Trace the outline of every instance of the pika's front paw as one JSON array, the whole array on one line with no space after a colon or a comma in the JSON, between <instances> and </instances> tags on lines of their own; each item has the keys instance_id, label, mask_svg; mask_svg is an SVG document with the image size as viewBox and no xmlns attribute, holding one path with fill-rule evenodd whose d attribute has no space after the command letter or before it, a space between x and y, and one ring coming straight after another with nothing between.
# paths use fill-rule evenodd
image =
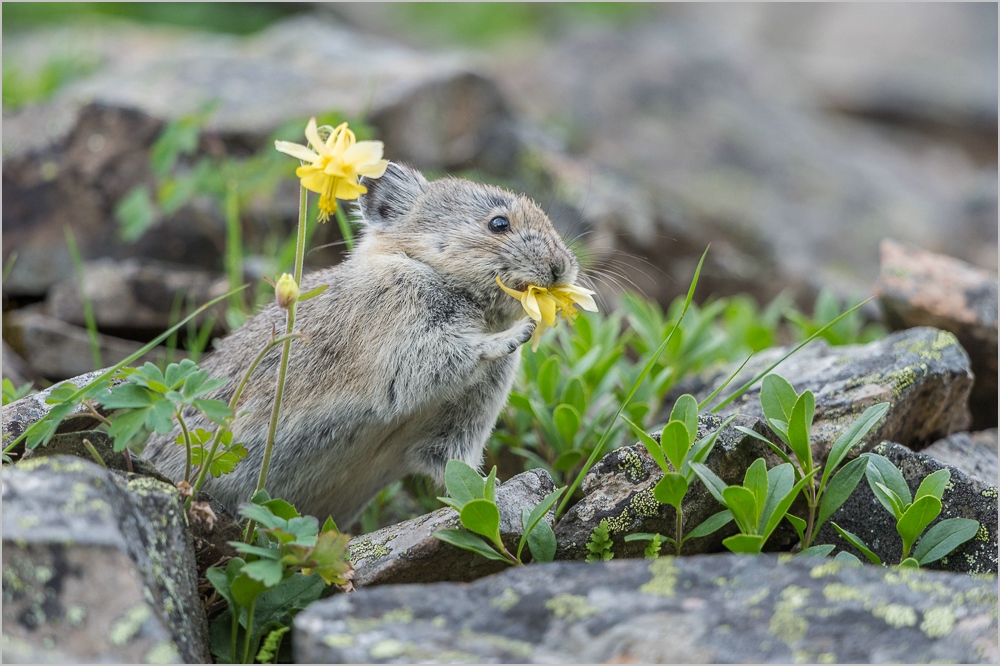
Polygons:
<instances>
[{"instance_id":1,"label":"pika's front paw","mask_svg":"<svg viewBox=\"0 0 1000 666\"><path fill-rule=\"evenodd\" d=\"M529 318L524 318L510 330L512 337L510 344L509 353L513 353L522 345L531 339L537 325L535 321Z\"/></svg>"}]
</instances>

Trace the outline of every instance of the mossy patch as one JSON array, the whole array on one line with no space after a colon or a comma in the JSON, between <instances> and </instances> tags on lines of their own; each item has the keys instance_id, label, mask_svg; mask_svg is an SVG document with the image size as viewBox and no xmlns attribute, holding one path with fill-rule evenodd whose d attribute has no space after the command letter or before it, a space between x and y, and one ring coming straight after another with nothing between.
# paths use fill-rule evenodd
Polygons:
<instances>
[{"instance_id":1,"label":"mossy patch","mask_svg":"<svg viewBox=\"0 0 1000 666\"><path fill-rule=\"evenodd\" d=\"M520 600L520 596L511 588L505 588L500 595L490 600L490 605L496 607L505 612L509 611Z\"/></svg>"},{"instance_id":2,"label":"mossy patch","mask_svg":"<svg viewBox=\"0 0 1000 666\"><path fill-rule=\"evenodd\" d=\"M887 604L880 604L871 609L874 616L882 619L890 626L897 629L904 627L915 626L917 622L917 613L912 607L902 604L891 603Z\"/></svg>"},{"instance_id":3,"label":"mossy patch","mask_svg":"<svg viewBox=\"0 0 1000 666\"><path fill-rule=\"evenodd\" d=\"M375 560L387 556L392 552L389 548L382 544L377 544L369 539L356 543L352 543L350 546L351 561L356 564L362 560L370 559Z\"/></svg>"},{"instance_id":4,"label":"mossy patch","mask_svg":"<svg viewBox=\"0 0 1000 666\"><path fill-rule=\"evenodd\" d=\"M152 615L151 610L147 604L140 604L126 611L123 617L119 618L112 626L109 630L108 636L109 644L117 646L122 646L132 639L139 631L142 625Z\"/></svg>"},{"instance_id":5,"label":"mossy patch","mask_svg":"<svg viewBox=\"0 0 1000 666\"><path fill-rule=\"evenodd\" d=\"M924 612L924 618L919 627L929 638L939 638L948 635L953 629L955 622L955 615L953 609L947 606L940 606L929 609Z\"/></svg>"},{"instance_id":6,"label":"mossy patch","mask_svg":"<svg viewBox=\"0 0 1000 666\"><path fill-rule=\"evenodd\" d=\"M655 559L649 566L649 570L652 575L651 579L639 588L640 592L671 598L676 595L676 586L680 572L672 557L666 556Z\"/></svg>"},{"instance_id":7,"label":"mossy patch","mask_svg":"<svg viewBox=\"0 0 1000 666\"><path fill-rule=\"evenodd\" d=\"M802 640L806 635L808 628L808 621L802 611L808 604L810 592L807 588L791 585L781 591L775 604L775 610L769 624L769 629L772 634L790 646Z\"/></svg>"},{"instance_id":8,"label":"mossy patch","mask_svg":"<svg viewBox=\"0 0 1000 666\"><path fill-rule=\"evenodd\" d=\"M545 608L551 611L555 617L569 622L573 622L581 620L596 614L600 610L589 604L586 597L581 595L563 594L559 594L550 599L545 602Z\"/></svg>"}]
</instances>

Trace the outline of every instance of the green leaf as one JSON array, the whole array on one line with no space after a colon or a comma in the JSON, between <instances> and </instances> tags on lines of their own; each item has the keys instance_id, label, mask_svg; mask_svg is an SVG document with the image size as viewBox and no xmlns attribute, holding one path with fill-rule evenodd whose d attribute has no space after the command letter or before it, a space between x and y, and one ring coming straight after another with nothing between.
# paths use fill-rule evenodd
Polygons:
<instances>
[{"instance_id":1,"label":"green leaf","mask_svg":"<svg viewBox=\"0 0 1000 666\"><path fill-rule=\"evenodd\" d=\"M899 567L904 568L919 568L919 562L915 558L911 557L907 557L900 562Z\"/></svg>"},{"instance_id":2,"label":"green leaf","mask_svg":"<svg viewBox=\"0 0 1000 666\"><path fill-rule=\"evenodd\" d=\"M735 417L735 415L728 418L720 424L719 428L703 437L695 443L689 450L682 468L681 472L689 482L693 479L693 473L690 468L690 463L693 462L703 463L709 456L716 442L720 432L728 426Z\"/></svg>"},{"instance_id":3,"label":"green leaf","mask_svg":"<svg viewBox=\"0 0 1000 666\"><path fill-rule=\"evenodd\" d=\"M564 472L573 469L585 455L584 451L580 449L570 449L561 454L552 462L552 466L555 470Z\"/></svg>"},{"instance_id":4,"label":"green leaf","mask_svg":"<svg viewBox=\"0 0 1000 666\"><path fill-rule=\"evenodd\" d=\"M494 465L487 477L484 483L484 499L495 503L495 491L497 467Z\"/></svg>"},{"instance_id":5,"label":"green leaf","mask_svg":"<svg viewBox=\"0 0 1000 666\"><path fill-rule=\"evenodd\" d=\"M765 527L772 520L780 521L780 517L774 518L780 504L792 490L794 484L795 475L793 466L789 463L782 463L766 471L768 484L766 496L761 509L758 521L758 528L761 534L767 534ZM763 459L758 459L754 464L760 463L764 467Z\"/></svg>"},{"instance_id":6,"label":"green leaf","mask_svg":"<svg viewBox=\"0 0 1000 666\"><path fill-rule=\"evenodd\" d=\"M555 402L559 382L560 370L560 363L555 357L551 357L544 362L541 367L536 381L539 392L543 399L547 404L551 404Z\"/></svg>"},{"instance_id":7,"label":"green leaf","mask_svg":"<svg viewBox=\"0 0 1000 666\"><path fill-rule=\"evenodd\" d=\"M567 383L562 396L563 402L572 406L581 414L586 413L586 390L584 382L579 376L573 376Z\"/></svg>"},{"instance_id":8,"label":"green leaf","mask_svg":"<svg viewBox=\"0 0 1000 666\"><path fill-rule=\"evenodd\" d=\"M907 505L904 506L902 499L897 496L895 492L894 492L884 484L880 482L876 482L874 490L877 489L888 502L893 514L897 519L897 520L901 518Z\"/></svg>"},{"instance_id":9,"label":"green leaf","mask_svg":"<svg viewBox=\"0 0 1000 666\"><path fill-rule=\"evenodd\" d=\"M826 557L834 550L835 546L831 544L822 544L810 547L803 550L798 553L797 556L808 557Z\"/></svg>"},{"instance_id":10,"label":"green leaf","mask_svg":"<svg viewBox=\"0 0 1000 666\"><path fill-rule=\"evenodd\" d=\"M553 415L553 420L556 428L566 446L572 446L575 438L579 431L581 418L575 407L567 404L560 404L555 409Z\"/></svg>"},{"instance_id":11,"label":"green leaf","mask_svg":"<svg viewBox=\"0 0 1000 666\"><path fill-rule=\"evenodd\" d=\"M266 588L261 582L247 575L244 570L248 565L245 564L240 570L240 574L231 582L231 591L233 598L237 605L247 609ZM276 563L280 568L280 564Z\"/></svg>"},{"instance_id":12,"label":"green leaf","mask_svg":"<svg viewBox=\"0 0 1000 666\"><path fill-rule=\"evenodd\" d=\"M321 285L321 286L314 288L303 293L298 296L297 302L300 303L310 300L318 296L322 293L328 289L329 285Z\"/></svg>"},{"instance_id":13,"label":"green leaf","mask_svg":"<svg viewBox=\"0 0 1000 666\"><path fill-rule=\"evenodd\" d=\"M919 487L914 497L914 502L925 496L932 496L940 500L950 480L950 471L947 469L940 469L924 478Z\"/></svg>"},{"instance_id":14,"label":"green leaf","mask_svg":"<svg viewBox=\"0 0 1000 666\"><path fill-rule=\"evenodd\" d=\"M124 383L112 388L110 393L96 397L98 402L107 410L128 409L135 409L147 407L157 400L157 396L146 389L131 383Z\"/></svg>"},{"instance_id":15,"label":"green leaf","mask_svg":"<svg viewBox=\"0 0 1000 666\"><path fill-rule=\"evenodd\" d=\"M452 545L481 555L491 560L502 561L507 561L507 559L501 555L480 538L465 530L453 529L446 529L434 532L434 536L440 540Z\"/></svg>"},{"instance_id":16,"label":"green leaf","mask_svg":"<svg viewBox=\"0 0 1000 666\"><path fill-rule=\"evenodd\" d=\"M857 458L841 468L834 476L822 496L819 507L817 520L812 533L816 534L825 523L843 504L851 495L865 473L867 462L865 458Z\"/></svg>"},{"instance_id":17,"label":"green leaf","mask_svg":"<svg viewBox=\"0 0 1000 666\"><path fill-rule=\"evenodd\" d=\"M438 500L447 505L453 508L457 511L460 512L463 505L455 499L447 497L437 497Z\"/></svg>"},{"instance_id":18,"label":"green leaf","mask_svg":"<svg viewBox=\"0 0 1000 666\"><path fill-rule=\"evenodd\" d=\"M680 421L670 421L663 429L660 438L660 443L664 453L676 472L680 472L691 443L691 436L685 424Z\"/></svg>"},{"instance_id":19,"label":"green leaf","mask_svg":"<svg viewBox=\"0 0 1000 666\"><path fill-rule=\"evenodd\" d=\"M727 508L711 516L690 531L687 535L683 537L683 542L691 539L703 537L713 533L733 520L733 515Z\"/></svg>"},{"instance_id":20,"label":"green leaf","mask_svg":"<svg viewBox=\"0 0 1000 666\"><path fill-rule=\"evenodd\" d=\"M863 566L861 560L851 553L844 551L840 551L834 558L834 560L845 563L851 566Z\"/></svg>"},{"instance_id":21,"label":"green leaf","mask_svg":"<svg viewBox=\"0 0 1000 666\"><path fill-rule=\"evenodd\" d=\"M831 524L838 533L842 537L858 550L872 563L878 565L882 564L881 559L865 545L863 541L856 535L840 527L832 521Z\"/></svg>"},{"instance_id":22,"label":"green leaf","mask_svg":"<svg viewBox=\"0 0 1000 666\"><path fill-rule=\"evenodd\" d=\"M814 397L812 391L806 390L799 397L794 404L788 424L788 444L798 460L800 469L804 474L808 474L813 468L813 460L810 439L810 432L815 410Z\"/></svg>"},{"instance_id":23,"label":"green leaf","mask_svg":"<svg viewBox=\"0 0 1000 666\"><path fill-rule=\"evenodd\" d=\"M699 463L691 463L691 469L696 473L712 496L725 507L726 503L722 493L727 486L713 471L703 464Z\"/></svg>"},{"instance_id":24,"label":"green leaf","mask_svg":"<svg viewBox=\"0 0 1000 666\"><path fill-rule=\"evenodd\" d=\"M238 552L259 557L264 559L268 559L277 561L281 559L281 550L277 547L265 547L252 545L237 541L228 541L229 545L233 547Z\"/></svg>"},{"instance_id":25,"label":"green leaf","mask_svg":"<svg viewBox=\"0 0 1000 666\"><path fill-rule=\"evenodd\" d=\"M654 460L664 472L668 472L669 468L664 457L663 452L659 443L649 435L648 435L644 429L630 420L622 415L621 419L627 423Z\"/></svg>"},{"instance_id":26,"label":"green leaf","mask_svg":"<svg viewBox=\"0 0 1000 666\"><path fill-rule=\"evenodd\" d=\"M273 514L271 510L266 506L254 503L248 503L240 506L239 511L240 515L259 524L262 527L266 529L283 528L287 527L288 521Z\"/></svg>"},{"instance_id":27,"label":"green leaf","mask_svg":"<svg viewBox=\"0 0 1000 666\"><path fill-rule=\"evenodd\" d=\"M530 534L535 527L542 522L544 517L556 502L565 490L565 487L555 489L550 493L530 511L526 522L522 522L523 529L525 534Z\"/></svg>"},{"instance_id":28,"label":"green leaf","mask_svg":"<svg viewBox=\"0 0 1000 666\"><path fill-rule=\"evenodd\" d=\"M757 535L739 534L727 538L722 541L723 545L733 553L742 554L759 554L765 541L764 537Z\"/></svg>"},{"instance_id":29,"label":"green leaf","mask_svg":"<svg viewBox=\"0 0 1000 666\"><path fill-rule=\"evenodd\" d=\"M817 470L813 470L809 475L803 477L786 493L782 496L783 490L793 476L790 469L787 473L783 472L775 475L770 491L780 498L778 502L771 507L771 496L763 513L761 522L766 524L762 530L762 535L767 539L787 513L789 508L806 483L810 483ZM782 467L788 463L784 463L769 471Z\"/></svg>"},{"instance_id":30,"label":"green leaf","mask_svg":"<svg viewBox=\"0 0 1000 666\"><path fill-rule=\"evenodd\" d=\"M261 583L268 588L276 586L282 579L284 571L281 562L277 560L261 559L254 562L250 562L244 566L242 572L247 576Z\"/></svg>"},{"instance_id":31,"label":"green leaf","mask_svg":"<svg viewBox=\"0 0 1000 666\"><path fill-rule=\"evenodd\" d=\"M686 448L689 448L692 440L697 436L698 430L698 404L696 399L690 394L683 394L676 400L670 415L669 421L680 421L684 424L689 435L689 439Z\"/></svg>"},{"instance_id":32,"label":"green leaf","mask_svg":"<svg viewBox=\"0 0 1000 666\"><path fill-rule=\"evenodd\" d=\"M758 510L756 498L750 490L741 486L729 486L723 490L722 494L726 505L732 513L742 534L756 535L758 528Z\"/></svg>"},{"instance_id":33,"label":"green leaf","mask_svg":"<svg viewBox=\"0 0 1000 666\"><path fill-rule=\"evenodd\" d=\"M763 378L760 394L760 404L766 418L788 422L791 417L792 411L798 395L789 382L779 375L769 374Z\"/></svg>"},{"instance_id":34,"label":"green leaf","mask_svg":"<svg viewBox=\"0 0 1000 666\"><path fill-rule=\"evenodd\" d=\"M936 561L952 552L957 547L974 537L980 529L980 524L976 520L964 518L949 518L939 522L930 528L917 544L913 554L922 566Z\"/></svg>"},{"instance_id":35,"label":"green leaf","mask_svg":"<svg viewBox=\"0 0 1000 666\"><path fill-rule=\"evenodd\" d=\"M666 473L654 488L653 493L657 501L664 504L668 504L679 510L684 497L688 490L688 484L685 478L681 475L677 473Z\"/></svg>"},{"instance_id":36,"label":"green leaf","mask_svg":"<svg viewBox=\"0 0 1000 666\"><path fill-rule=\"evenodd\" d=\"M805 530L807 526L807 522L804 520L792 514L786 513L785 517L792 525L796 532L799 539L800 543L804 543L805 539Z\"/></svg>"},{"instance_id":37,"label":"green leaf","mask_svg":"<svg viewBox=\"0 0 1000 666\"><path fill-rule=\"evenodd\" d=\"M757 458L749 467L745 473L743 486L752 493L757 509L755 513L754 523L756 524L761 512L767 503L769 483L768 471L765 462L763 458Z\"/></svg>"},{"instance_id":38,"label":"green leaf","mask_svg":"<svg viewBox=\"0 0 1000 666\"><path fill-rule=\"evenodd\" d=\"M883 402L869 408L856 419L852 423L837 439L832 446L824 468L820 486L821 490L826 488L827 482L830 476L848 454L868 433L882 418L889 409L889 402Z\"/></svg>"},{"instance_id":39,"label":"green leaf","mask_svg":"<svg viewBox=\"0 0 1000 666\"><path fill-rule=\"evenodd\" d=\"M291 503L279 498L265 500L260 504L268 509L274 516L287 521L302 516Z\"/></svg>"},{"instance_id":40,"label":"green leaf","mask_svg":"<svg viewBox=\"0 0 1000 666\"><path fill-rule=\"evenodd\" d=\"M148 436L149 431L145 427L147 410L143 409L123 413L115 417L108 431L109 436L114 437L114 451L122 451L134 441L138 440L142 436Z\"/></svg>"},{"instance_id":41,"label":"green leaf","mask_svg":"<svg viewBox=\"0 0 1000 666\"><path fill-rule=\"evenodd\" d=\"M909 505L912 501L909 486L900 472L893 463L883 456L872 453L865 454L868 461L866 472L866 477L871 488L877 499L898 519L900 515L894 509L886 493L876 487L876 483L881 483L894 493L902 506Z\"/></svg>"},{"instance_id":42,"label":"green leaf","mask_svg":"<svg viewBox=\"0 0 1000 666\"><path fill-rule=\"evenodd\" d=\"M539 562L552 562L554 558L557 544L555 535L551 526L546 521L538 521L535 526L528 534L527 542L534 561Z\"/></svg>"},{"instance_id":43,"label":"green leaf","mask_svg":"<svg viewBox=\"0 0 1000 666\"><path fill-rule=\"evenodd\" d=\"M130 190L118 203L115 207L114 212L115 217L120 223L119 236L124 243L131 243L139 239L153 224L156 218L156 209L147 186L139 185Z\"/></svg>"},{"instance_id":44,"label":"green leaf","mask_svg":"<svg viewBox=\"0 0 1000 666\"><path fill-rule=\"evenodd\" d=\"M485 481L474 468L459 460L449 460L446 465L445 476L446 486L450 495L463 505L470 501L484 498L485 492Z\"/></svg>"},{"instance_id":45,"label":"green leaf","mask_svg":"<svg viewBox=\"0 0 1000 666\"><path fill-rule=\"evenodd\" d=\"M766 444L786 463L791 463L791 460L785 452L764 436L750 429L740 426L734 426L735 429Z\"/></svg>"},{"instance_id":46,"label":"green leaf","mask_svg":"<svg viewBox=\"0 0 1000 666\"><path fill-rule=\"evenodd\" d=\"M940 514L942 507L941 502L938 498L931 495L925 495L916 501L906 509L901 518L897 521L896 528L903 541L903 554L904 558L909 555L912 545L934 519Z\"/></svg>"},{"instance_id":47,"label":"green leaf","mask_svg":"<svg viewBox=\"0 0 1000 666\"><path fill-rule=\"evenodd\" d=\"M461 524L469 530L486 537L495 543L499 543L499 534L500 514L496 505L484 499L474 499L465 504L460 513Z\"/></svg>"}]
</instances>

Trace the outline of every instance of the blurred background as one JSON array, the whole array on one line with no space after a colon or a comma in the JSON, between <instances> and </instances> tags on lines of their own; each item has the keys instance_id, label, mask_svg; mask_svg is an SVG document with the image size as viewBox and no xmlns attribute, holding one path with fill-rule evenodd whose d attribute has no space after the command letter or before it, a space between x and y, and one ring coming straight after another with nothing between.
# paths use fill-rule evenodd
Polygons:
<instances>
[{"instance_id":1,"label":"blurred background","mask_svg":"<svg viewBox=\"0 0 1000 666\"><path fill-rule=\"evenodd\" d=\"M252 287L191 323L150 358L158 362L199 356L273 294L261 278L288 270L293 256L298 187L289 158L272 150L275 137L298 142L310 115L332 124L348 119L360 138L382 139L388 159L409 162L432 178L449 174L500 184L535 197L575 247L600 295L610 341L608 368L625 358L623 387L658 341L706 246L711 245L695 299L701 305L681 348L661 366L665 382L775 344L801 339L874 291L881 240L889 238L997 271L997 5L986 3L796 4L464 3L3 3L3 374L16 386L44 386L118 361L233 283ZM344 255L338 225L312 225L307 267L330 266ZM832 343L863 342L883 334L875 302L826 337ZM641 409L655 416L660 392ZM555 467L559 451L536 459ZM570 471L581 456L559 462Z\"/></svg>"}]
</instances>

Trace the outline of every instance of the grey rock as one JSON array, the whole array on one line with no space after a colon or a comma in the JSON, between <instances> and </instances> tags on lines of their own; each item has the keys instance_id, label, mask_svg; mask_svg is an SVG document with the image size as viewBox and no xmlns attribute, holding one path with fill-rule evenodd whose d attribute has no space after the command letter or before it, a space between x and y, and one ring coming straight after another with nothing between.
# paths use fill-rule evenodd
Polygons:
<instances>
[{"instance_id":1,"label":"grey rock","mask_svg":"<svg viewBox=\"0 0 1000 666\"><path fill-rule=\"evenodd\" d=\"M927 564L927 568L964 573L986 573L996 575L998 570L997 561L997 500L998 492L996 481L987 483L956 468L892 442L883 442L873 451L886 457L898 467L909 485L911 494L915 493L924 477L946 467L951 471L950 482L942 498L942 511L928 529L942 520L954 517L971 518L979 521L981 526L978 534L941 560ZM830 519L844 529L857 535L884 563L897 564L900 559L902 547L901 539L895 528L895 518L877 500L866 482L861 481L855 491ZM829 543L862 557L860 553L838 535L831 524L827 522L817 535L814 544Z\"/></svg>"},{"instance_id":2,"label":"grey rock","mask_svg":"<svg viewBox=\"0 0 1000 666\"><path fill-rule=\"evenodd\" d=\"M887 323L896 330L920 326L931 326L954 333L969 356L975 380L970 398L970 406L975 430L997 426L998 376L997 354L998 342L998 285L996 272L985 271L960 260L915 248L886 239L881 245L881 266L876 292L880 298Z\"/></svg>"},{"instance_id":3,"label":"grey rock","mask_svg":"<svg viewBox=\"0 0 1000 666\"><path fill-rule=\"evenodd\" d=\"M972 383L968 357L952 333L922 326L895 333L875 342L862 345L831 346L823 340L814 340L774 368L773 372L787 379L800 394L808 388L815 394L816 414L811 433L815 458L822 463L835 439L868 407L884 401L890 402L889 412L865 437L859 452L870 448L883 440L897 441L915 449L920 449L952 433L966 429L971 421L967 403ZM731 386L737 388L789 352L788 348L774 348L756 355L732 381ZM676 392L692 392L700 401L737 368L738 364L680 384ZM762 417L759 400L760 386L759 382L740 397L720 410L720 414L745 414ZM724 391L715 404L730 392Z\"/></svg>"},{"instance_id":4,"label":"grey rock","mask_svg":"<svg viewBox=\"0 0 1000 666\"><path fill-rule=\"evenodd\" d=\"M960 470L989 484L996 485L1000 476L1000 465L998 465L998 430L994 428L986 431L956 433L931 445L921 452L926 455Z\"/></svg>"},{"instance_id":5,"label":"grey rock","mask_svg":"<svg viewBox=\"0 0 1000 666\"><path fill-rule=\"evenodd\" d=\"M570 508L556 525L557 559L584 559L588 553L586 546L593 530L602 520L606 520L613 545L612 550L616 557L641 557L647 541L624 541L625 536L638 532L658 533L672 538L676 532L676 511L672 506L659 503L653 496L653 489L663 476L663 472L641 443L611 451L591 469L581 485L584 497ZM739 425L770 436L769 431L760 419L738 416L732 423L721 431L706 464L728 484L742 483L746 469L759 457L767 459L769 467L781 462L765 444L736 430L733 426ZM686 534L712 515L724 509L709 493L696 478L683 503L683 530ZM736 533L735 525L731 523L713 534L687 542L682 550L686 555L720 550L723 539ZM723 418L702 415L699 419L699 439L719 428ZM781 538L776 532L769 545ZM670 552L670 545L664 545L662 553ZM660 432L650 434L658 441Z\"/></svg>"},{"instance_id":6,"label":"grey rock","mask_svg":"<svg viewBox=\"0 0 1000 666\"><path fill-rule=\"evenodd\" d=\"M460 528L458 513L449 507L351 539L351 555L355 568L353 583L358 587L396 583L419 583L445 581L471 581L507 567L505 563L493 561L445 543L433 536L437 530ZM496 487L496 500L501 516L500 533L508 549L515 548L523 531L521 519L522 509L533 508L554 489L553 481L544 469L532 469L517 475ZM551 526L554 512L550 512L546 519Z\"/></svg>"},{"instance_id":7,"label":"grey rock","mask_svg":"<svg viewBox=\"0 0 1000 666\"><path fill-rule=\"evenodd\" d=\"M146 477L120 475L75 457L55 457L23 462L3 470L3 626L5 659L20 660L95 662L209 662L207 623L197 589L197 577L182 503L174 487Z\"/></svg>"},{"instance_id":8,"label":"grey rock","mask_svg":"<svg viewBox=\"0 0 1000 666\"><path fill-rule=\"evenodd\" d=\"M591 564L564 562L515 568L467 585L441 584L380 587L317 602L295 617L294 658L301 663L499 662L504 663L786 663L798 661L821 663L916 663L936 660L983 663L997 660L996 582L940 572L888 570L869 566L852 567L830 560L763 555L759 556L712 555L642 561L626 560Z\"/></svg>"},{"instance_id":9,"label":"grey rock","mask_svg":"<svg viewBox=\"0 0 1000 666\"><path fill-rule=\"evenodd\" d=\"M158 472L154 466L144 459L130 455L131 471L122 451L115 452L113 438L103 431L97 430L84 430L75 432L66 432L54 435L49 442L42 446L26 451L21 459L26 460L45 457L70 455L103 465L110 469L122 472L129 472L153 478L161 482L173 486L173 481ZM100 462L94 459L92 452L86 447L85 439L100 457Z\"/></svg>"},{"instance_id":10,"label":"grey rock","mask_svg":"<svg viewBox=\"0 0 1000 666\"><path fill-rule=\"evenodd\" d=\"M66 382L60 382L52 387L24 397L0 408L3 440L19 437L30 426L43 418L54 406L46 402L53 389ZM92 416L87 408L81 405L63 421L57 432L73 432L93 429L99 424L99 420ZM98 378L107 369L89 372L66 381L77 387L81 388Z\"/></svg>"},{"instance_id":11,"label":"grey rock","mask_svg":"<svg viewBox=\"0 0 1000 666\"><path fill-rule=\"evenodd\" d=\"M67 323L48 315L38 306L31 306L9 312L7 319L8 340L38 374L51 380L61 380L78 376L87 373L93 369L90 338L87 329ZM122 361L141 349L144 344L98 332L98 339L102 362L112 364ZM161 347L152 350L136 361L140 365L147 361L158 363L164 360L169 352ZM174 361L186 356L183 352L175 352Z\"/></svg>"},{"instance_id":12,"label":"grey rock","mask_svg":"<svg viewBox=\"0 0 1000 666\"><path fill-rule=\"evenodd\" d=\"M226 293L229 289L228 281L217 274L149 260L129 259L123 261L103 260L83 263L83 281L75 278L58 283L49 291L47 300L48 314L65 322L79 326L86 325L83 303L85 298L89 300L98 329L107 333L150 334L154 337L176 323L177 314L174 310L178 296L182 297L191 309ZM220 323L224 319L225 303L220 303L193 320L199 326L211 317ZM186 312L183 307L178 312L183 316Z\"/></svg>"}]
</instances>

